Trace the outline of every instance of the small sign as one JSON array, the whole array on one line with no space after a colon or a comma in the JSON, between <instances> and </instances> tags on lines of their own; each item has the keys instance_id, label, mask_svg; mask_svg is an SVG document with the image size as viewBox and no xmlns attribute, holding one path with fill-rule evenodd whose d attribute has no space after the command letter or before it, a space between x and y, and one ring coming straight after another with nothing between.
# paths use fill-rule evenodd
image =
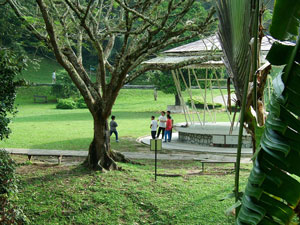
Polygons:
<instances>
[{"instance_id":1,"label":"small sign","mask_svg":"<svg viewBox=\"0 0 300 225\"><path fill-rule=\"evenodd\" d=\"M157 150L158 151L162 150L162 139L151 139L150 142L150 150L153 151Z\"/></svg>"}]
</instances>

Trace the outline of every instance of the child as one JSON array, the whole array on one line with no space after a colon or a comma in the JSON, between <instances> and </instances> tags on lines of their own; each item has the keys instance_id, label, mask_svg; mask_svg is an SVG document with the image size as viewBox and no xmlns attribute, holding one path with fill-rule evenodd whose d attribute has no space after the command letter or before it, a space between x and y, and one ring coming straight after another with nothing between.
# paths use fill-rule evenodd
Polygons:
<instances>
[{"instance_id":1,"label":"child","mask_svg":"<svg viewBox=\"0 0 300 225\"><path fill-rule=\"evenodd\" d=\"M151 116L151 123L150 127L151 129L151 133L152 139L155 139L157 128L158 125L156 119L155 121L155 116Z\"/></svg>"},{"instance_id":2,"label":"child","mask_svg":"<svg viewBox=\"0 0 300 225\"><path fill-rule=\"evenodd\" d=\"M117 129L118 125L115 121L115 116L112 115L111 117L110 128L110 135L111 137L112 133L114 133L116 138L116 142L119 142L118 137L118 133L116 127Z\"/></svg>"},{"instance_id":3,"label":"child","mask_svg":"<svg viewBox=\"0 0 300 225\"><path fill-rule=\"evenodd\" d=\"M167 115L166 129L165 134L165 141L163 142L167 142L167 135L168 137L168 142L171 142L171 136L172 124L172 120L170 115Z\"/></svg>"}]
</instances>

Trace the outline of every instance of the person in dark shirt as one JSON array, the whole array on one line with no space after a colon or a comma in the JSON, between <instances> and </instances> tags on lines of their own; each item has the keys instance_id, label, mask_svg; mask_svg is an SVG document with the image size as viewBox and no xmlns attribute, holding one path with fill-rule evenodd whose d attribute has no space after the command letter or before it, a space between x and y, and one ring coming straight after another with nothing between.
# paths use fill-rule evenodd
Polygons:
<instances>
[{"instance_id":1,"label":"person in dark shirt","mask_svg":"<svg viewBox=\"0 0 300 225\"><path fill-rule=\"evenodd\" d=\"M119 142L118 138L118 134L117 129L118 125L116 121L115 120L115 116L112 115L111 117L110 128L110 136L114 133L116 138L116 142Z\"/></svg>"}]
</instances>

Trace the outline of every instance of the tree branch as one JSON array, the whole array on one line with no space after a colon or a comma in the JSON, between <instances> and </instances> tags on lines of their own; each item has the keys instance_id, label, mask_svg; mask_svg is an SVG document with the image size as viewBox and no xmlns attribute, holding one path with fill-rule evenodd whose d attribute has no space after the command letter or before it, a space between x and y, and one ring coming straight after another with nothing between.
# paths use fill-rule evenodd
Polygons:
<instances>
[{"instance_id":1,"label":"tree branch","mask_svg":"<svg viewBox=\"0 0 300 225\"><path fill-rule=\"evenodd\" d=\"M79 9L68 0L64 0L75 13L78 18L81 22L81 25L87 33L92 43L96 49L98 54L99 71L96 76L100 76L100 78L102 86L102 94L103 98L106 98L106 90L105 79L106 75L105 64L105 60L102 46L96 38L90 28L86 23L86 19L84 19L81 17L81 13ZM84 14L87 15L87 14L88 13Z\"/></svg>"},{"instance_id":2,"label":"tree branch","mask_svg":"<svg viewBox=\"0 0 300 225\"><path fill-rule=\"evenodd\" d=\"M85 84L84 82L74 68L71 63L66 60L65 59L63 54L58 43L58 42L53 24L50 19L46 5L45 5L43 0L36 0L39 7L42 15L45 22L47 32L50 38L50 42L53 49L55 55L58 61L68 72L73 81L82 94L85 99L87 104L92 108L92 106L94 103L94 96L92 96L88 88Z\"/></svg>"},{"instance_id":3,"label":"tree branch","mask_svg":"<svg viewBox=\"0 0 300 225\"><path fill-rule=\"evenodd\" d=\"M149 64L145 63L128 77L126 79L124 82L124 84L126 84L132 81L145 72L151 70L159 70L163 71L164 70L173 70L181 68L192 65L197 65L210 61L219 61L222 59L221 55L207 55L200 58L186 60L179 63L169 64Z\"/></svg>"},{"instance_id":4,"label":"tree branch","mask_svg":"<svg viewBox=\"0 0 300 225\"><path fill-rule=\"evenodd\" d=\"M26 20L21 12L18 7L15 1L16 0L7 0L7 2L11 7L15 13L18 18L23 22L28 30L39 40L43 41L46 45L46 46L50 47L50 45L49 41L46 36L42 35L35 27Z\"/></svg>"}]
</instances>

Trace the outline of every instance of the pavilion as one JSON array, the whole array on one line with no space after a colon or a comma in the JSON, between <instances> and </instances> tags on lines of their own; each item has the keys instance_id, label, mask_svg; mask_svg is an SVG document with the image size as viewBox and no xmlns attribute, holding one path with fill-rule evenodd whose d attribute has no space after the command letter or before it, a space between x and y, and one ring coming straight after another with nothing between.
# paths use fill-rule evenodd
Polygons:
<instances>
[{"instance_id":1,"label":"pavilion","mask_svg":"<svg viewBox=\"0 0 300 225\"><path fill-rule=\"evenodd\" d=\"M169 65L179 64L186 61L195 61L203 59L207 56L220 56L214 58L222 58L222 60L208 60L201 63L197 63L178 69L171 70L172 74L181 103L185 117L185 123L176 124L175 129L179 132L178 137L179 141L203 145L232 147L236 145L238 134L238 127L234 125L235 116L232 118L228 109L226 96L222 93L221 83L228 80L220 77L216 71L225 69L223 54L221 45L217 36L213 35L188 44L167 50L163 52L158 56L152 59L143 62L143 64L150 64L154 68L158 68ZM213 93L211 88L213 82L217 84L226 112L228 119L227 123L216 121L216 110ZM200 82L206 82L202 91L202 97L204 100L204 110L198 110L194 102L193 93L192 89L194 88L191 83L191 79L196 80L197 88L201 90ZM261 63L264 64L266 56L271 47L273 40L268 35L262 38L260 57ZM180 86L180 82L184 83L187 92L190 98L191 107L188 107L183 97L183 94ZM251 147L251 138L244 130L244 147ZM205 69L205 75L201 77L197 69ZM183 74L183 70L187 70L188 79L184 78ZM208 98L212 102L213 108L208 107ZM207 121L208 114L211 118L211 122ZM272 87L268 78L268 88ZM210 77L208 74L209 70L213 72ZM210 88L206 87L210 84Z\"/></svg>"}]
</instances>

